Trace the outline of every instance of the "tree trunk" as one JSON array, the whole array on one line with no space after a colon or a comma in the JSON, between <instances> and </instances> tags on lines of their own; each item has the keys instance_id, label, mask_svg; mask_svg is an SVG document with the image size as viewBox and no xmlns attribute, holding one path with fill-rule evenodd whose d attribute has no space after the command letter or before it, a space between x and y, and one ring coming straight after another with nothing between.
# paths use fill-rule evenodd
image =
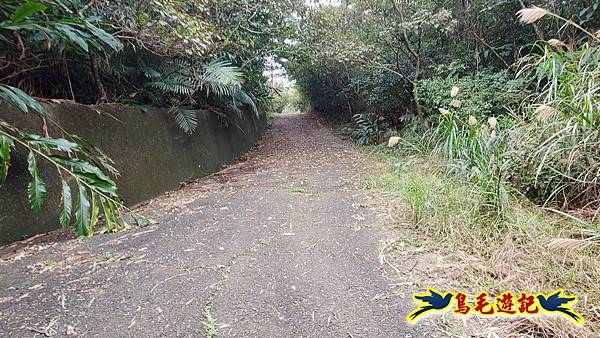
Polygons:
<instances>
[{"instance_id":1,"label":"tree trunk","mask_svg":"<svg viewBox=\"0 0 600 338\"><path fill-rule=\"evenodd\" d=\"M420 74L420 57L418 56L416 57L415 68L415 73L414 78L412 82L413 90L413 98L415 102L415 106L417 110L417 112L422 128L425 129L425 124L424 115L419 99L417 88L417 86Z\"/></svg>"},{"instance_id":2,"label":"tree trunk","mask_svg":"<svg viewBox=\"0 0 600 338\"><path fill-rule=\"evenodd\" d=\"M89 57L92 77L93 77L98 93L99 98L96 104L103 104L107 102L107 94L104 86L100 78L99 69L96 54L90 49L89 53Z\"/></svg>"}]
</instances>

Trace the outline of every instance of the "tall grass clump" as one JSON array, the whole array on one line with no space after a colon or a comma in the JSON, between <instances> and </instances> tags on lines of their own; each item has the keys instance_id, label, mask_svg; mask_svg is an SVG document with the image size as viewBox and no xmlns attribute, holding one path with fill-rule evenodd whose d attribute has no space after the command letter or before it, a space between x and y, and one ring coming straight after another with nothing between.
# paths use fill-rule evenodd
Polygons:
<instances>
[{"instance_id":1,"label":"tall grass clump","mask_svg":"<svg viewBox=\"0 0 600 338\"><path fill-rule=\"evenodd\" d=\"M539 104L524 110L523 116L524 122L516 125L511 131L517 136L512 141L509 154L511 158L511 171L513 182L532 199L545 205L554 205L564 208L587 208L591 206L598 208L600 195L600 48L597 43L593 44L586 43L575 49L555 41L538 44L538 52L532 54L522 61L519 76L533 82L539 93L535 101Z\"/></svg>"},{"instance_id":2,"label":"tall grass clump","mask_svg":"<svg viewBox=\"0 0 600 338\"><path fill-rule=\"evenodd\" d=\"M538 336L533 333L545 331L544 337L591 337L592 332L600 332L600 319L595 311L600 303L600 268L597 263L597 258L600 253L600 236L589 237L589 232L577 221L547 213L524 200L513 198L507 206L503 219L491 218L481 213L482 207L487 203L485 190L478 185L447 173L446 166L430 157L411 154L411 146L404 146L394 151L388 151L378 159L387 161L389 166L366 177L363 182L364 187L386 193L392 200L390 207L399 211L402 216L396 219L396 226L409 226L416 230L415 234L403 234L402 241L410 237L410 243L426 252L434 251L443 256L441 260L459 269L460 277L448 273L446 264L433 272L432 282L440 285L462 287L467 285L476 290L486 290L493 293L521 289L535 291L562 288L582 297L576 308L586 319L585 327L581 328L555 318L550 318L529 322L523 328L523 336ZM510 326L510 322L498 320L495 327ZM480 336L468 331L456 336ZM396 249L401 251L412 250L403 245ZM415 278L415 284L420 285L420 276ZM461 322L460 330L469 330Z\"/></svg>"},{"instance_id":3,"label":"tall grass clump","mask_svg":"<svg viewBox=\"0 0 600 338\"><path fill-rule=\"evenodd\" d=\"M586 36L594 37L578 47L553 39L536 43L533 52L520 60L515 78L511 80L506 73L493 73L481 72L473 77L457 77L437 78L421 81L418 88L423 107L429 112L430 128L417 137L423 138L432 156L445 160L448 171L479 185L485 193L487 210L503 218L511 189L526 196L536 203L550 208L595 210L587 220L597 221L600 207L600 47L594 35L586 31ZM520 13L523 21L532 22L546 15L563 19L545 10L538 10ZM567 24L574 24L579 30L584 29L567 19Z\"/></svg>"},{"instance_id":4,"label":"tall grass clump","mask_svg":"<svg viewBox=\"0 0 600 338\"><path fill-rule=\"evenodd\" d=\"M428 119L431 126L421 135L414 136L423 139L433 157L441 159L447 164L447 172L469 181L482 189L485 202L480 211L500 218L504 217L509 199L506 165L503 151L505 143L504 130L511 125L511 114L528 95L522 80L510 80L505 73L483 72L474 77L450 77L443 79L436 78L422 81L419 89L424 105L429 113Z\"/></svg>"}]
</instances>

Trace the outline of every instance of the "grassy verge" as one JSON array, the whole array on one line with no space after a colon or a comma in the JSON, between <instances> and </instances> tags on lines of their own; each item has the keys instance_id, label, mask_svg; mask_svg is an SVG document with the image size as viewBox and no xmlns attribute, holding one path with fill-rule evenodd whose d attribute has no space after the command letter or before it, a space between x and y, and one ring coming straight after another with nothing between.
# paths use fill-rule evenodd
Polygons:
<instances>
[{"instance_id":1,"label":"grassy verge","mask_svg":"<svg viewBox=\"0 0 600 338\"><path fill-rule=\"evenodd\" d=\"M266 114L267 127L270 128L273 126L274 122L277 117L277 113L272 111L268 111Z\"/></svg>"},{"instance_id":2,"label":"grassy verge","mask_svg":"<svg viewBox=\"0 0 600 338\"><path fill-rule=\"evenodd\" d=\"M585 323L582 328L562 319L551 316L538 317L530 320L515 320L501 319L493 321L468 320L474 325L466 325L462 323L449 323L449 332L457 336L471 335L473 326L500 328L513 337L584 337L600 335L600 243L589 239L590 226L560 215L554 214L535 206L520 198L511 195L505 216L501 220L487 213L485 191L472 182L461 179L446 173L446 166L441 161L420 155L410 157L401 151L375 147L370 154L373 159L384 164L363 179L363 187L386 194L395 206L397 225L411 240L403 240L402 246L395 246L396 250L406 251L405 242L410 242L411 246L422 247L443 257L462 273L443 284L446 288L466 289L471 292L487 291L494 295L504 291L548 292L560 288L579 297L575 309L584 315ZM430 269L443 269L439 264ZM418 285L420 289L429 285Z\"/></svg>"}]
</instances>

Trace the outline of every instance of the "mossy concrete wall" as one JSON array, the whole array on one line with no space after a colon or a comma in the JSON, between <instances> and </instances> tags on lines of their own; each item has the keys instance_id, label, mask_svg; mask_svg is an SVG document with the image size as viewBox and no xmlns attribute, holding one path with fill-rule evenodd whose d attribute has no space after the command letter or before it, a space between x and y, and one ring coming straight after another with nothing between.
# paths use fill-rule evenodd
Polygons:
<instances>
[{"instance_id":1,"label":"mossy concrete wall","mask_svg":"<svg viewBox=\"0 0 600 338\"><path fill-rule=\"evenodd\" d=\"M177 189L182 182L218 171L222 165L231 162L247 151L260 137L266 126L265 116L258 118L249 112L241 118L227 121L211 112L203 112L198 115L198 128L193 135L187 135L180 130L166 110L153 109L146 112L140 109L118 105L88 106L65 102L46 106L50 116L45 121L35 115L18 113L4 105L0 105L0 118L27 131L41 134L45 124L51 137L62 137L62 132L50 120L59 125L67 132L79 135L104 150L114 161L121 175L117 180L120 195L127 205L134 205L167 191ZM40 171L47 184L47 197L45 206L40 212L33 213L28 205L26 188L30 178L27 168L26 157L27 153L20 149L12 154L12 162L6 184L0 187L0 243L6 243L59 228L60 181L53 167L39 159Z\"/></svg>"}]
</instances>

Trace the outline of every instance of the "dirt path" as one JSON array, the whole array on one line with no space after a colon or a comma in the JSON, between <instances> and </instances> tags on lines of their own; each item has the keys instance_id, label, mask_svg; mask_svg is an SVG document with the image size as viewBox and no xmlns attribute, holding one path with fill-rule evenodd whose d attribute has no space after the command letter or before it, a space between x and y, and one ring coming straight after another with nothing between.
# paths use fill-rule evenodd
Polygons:
<instances>
[{"instance_id":1,"label":"dirt path","mask_svg":"<svg viewBox=\"0 0 600 338\"><path fill-rule=\"evenodd\" d=\"M83 337L203 337L217 332L220 337L423 337L430 336L405 325L404 317L413 303L396 295L379 262L378 251L386 237L365 193L355 186L365 162L349 143L342 141L312 118L301 115L285 115L280 117L248 159L213 176L151 201L141 209L161 223L155 226L96 237L83 241L74 240L39 244L0 264L0 336L34 336L38 331L65 337L70 330Z\"/></svg>"}]
</instances>

